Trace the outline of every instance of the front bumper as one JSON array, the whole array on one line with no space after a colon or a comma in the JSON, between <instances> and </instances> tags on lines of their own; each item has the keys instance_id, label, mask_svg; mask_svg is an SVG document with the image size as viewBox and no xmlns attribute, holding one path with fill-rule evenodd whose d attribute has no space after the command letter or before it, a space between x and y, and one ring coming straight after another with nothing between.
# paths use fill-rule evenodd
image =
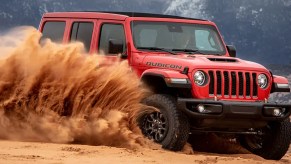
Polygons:
<instances>
[{"instance_id":1,"label":"front bumper","mask_svg":"<svg viewBox=\"0 0 291 164\"><path fill-rule=\"evenodd\" d=\"M240 119L248 119L259 121L281 121L285 119L290 116L291 110L291 104L274 103L252 102L245 102L223 101L206 100L200 99L178 98L178 108L188 115L189 117L201 119ZM203 105L207 111L203 113L198 111L197 108L198 105ZM273 116L273 109L277 109L281 110L281 114L277 116Z\"/></svg>"}]
</instances>

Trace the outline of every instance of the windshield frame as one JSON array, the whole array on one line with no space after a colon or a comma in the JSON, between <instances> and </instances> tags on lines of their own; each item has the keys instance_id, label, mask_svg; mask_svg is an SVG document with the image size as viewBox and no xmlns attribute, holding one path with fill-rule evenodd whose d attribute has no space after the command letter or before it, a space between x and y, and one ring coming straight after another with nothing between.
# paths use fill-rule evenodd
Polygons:
<instances>
[{"instance_id":1,"label":"windshield frame","mask_svg":"<svg viewBox=\"0 0 291 164\"><path fill-rule=\"evenodd\" d=\"M143 51L149 51L151 50L141 49L136 48L139 47L136 43L134 39L134 35L133 27L135 22L154 23L165 23L182 24L189 25L198 27L202 28L206 28L212 30L215 34L217 37L218 44L220 44L222 50L221 52L217 51L207 51L199 49L193 49L202 52L197 54L212 55L218 55L222 56L227 54L227 52L225 44L216 26L209 23L198 23L200 22L195 23L182 21L176 22L177 21L172 21L154 20L144 20L132 19L134 20L130 20L129 25L130 25L130 29L132 40L133 46L136 50ZM188 52L178 51L174 51L172 52L179 53L186 53ZM166 50L171 51L172 49L168 49ZM162 47L156 47L159 48L164 48ZM174 49L176 48L172 48Z\"/></svg>"}]
</instances>

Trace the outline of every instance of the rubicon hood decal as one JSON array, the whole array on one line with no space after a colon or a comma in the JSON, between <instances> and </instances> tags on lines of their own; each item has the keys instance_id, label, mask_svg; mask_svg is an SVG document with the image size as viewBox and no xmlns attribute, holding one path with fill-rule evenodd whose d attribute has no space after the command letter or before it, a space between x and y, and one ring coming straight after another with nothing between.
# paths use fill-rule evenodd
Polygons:
<instances>
[{"instance_id":1,"label":"rubicon hood decal","mask_svg":"<svg viewBox=\"0 0 291 164\"><path fill-rule=\"evenodd\" d=\"M154 67L170 68L173 69L182 69L182 66L173 64L168 64L153 62L146 62L146 65Z\"/></svg>"}]
</instances>

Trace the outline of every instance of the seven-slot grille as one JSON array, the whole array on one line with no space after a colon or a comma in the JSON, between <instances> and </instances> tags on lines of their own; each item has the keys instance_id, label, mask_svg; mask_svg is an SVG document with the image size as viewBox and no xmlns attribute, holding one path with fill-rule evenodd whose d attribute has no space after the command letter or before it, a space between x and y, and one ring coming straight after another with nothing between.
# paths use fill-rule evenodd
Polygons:
<instances>
[{"instance_id":1,"label":"seven-slot grille","mask_svg":"<svg viewBox=\"0 0 291 164\"><path fill-rule=\"evenodd\" d=\"M209 95L212 96L221 96L227 98L257 98L258 94L258 88L256 80L257 78L257 73L251 72L229 71L220 71L210 70L209 72L208 70L209 78Z\"/></svg>"}]
</instances>

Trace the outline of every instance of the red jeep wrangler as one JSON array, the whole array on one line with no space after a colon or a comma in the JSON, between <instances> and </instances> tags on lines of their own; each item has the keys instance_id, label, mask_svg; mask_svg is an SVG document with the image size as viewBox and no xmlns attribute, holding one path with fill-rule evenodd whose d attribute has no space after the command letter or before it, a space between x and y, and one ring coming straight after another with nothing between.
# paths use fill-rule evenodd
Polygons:
<instances>
[{"instance_id":1,"label":"red jeep wrangler","mask_svg":"<svg viewBox=\"0 0 291 164\"><path fill-rule=\"evenodd\" d=\"M102 53L113 59L121 58L127 60L129 64L145 84L151 88L154 94L145 99L144 103L159 110L148 113L141 117L140 126L143 134L156 142L161 144L164 148L176 151L181 150L187 141L190 134L213 133L225 136L234 137L248 150L267 159L279 160L284 156L289 147L291 136L291 128L289 118L291 110L291 104L270 103L267 101L271 92L290 92L287 79L283 77L273 75L270 71L261 65L256 63L236 58L236 51L234 46L226 46L215 24L211 21L174 16L142 13L110 12L63 12L61 13L47 13L43 16L39 29L45 38L49 38L53 41L67 43L73 41L82 41L88 53Z\"/></svg>"}]
</instances>

